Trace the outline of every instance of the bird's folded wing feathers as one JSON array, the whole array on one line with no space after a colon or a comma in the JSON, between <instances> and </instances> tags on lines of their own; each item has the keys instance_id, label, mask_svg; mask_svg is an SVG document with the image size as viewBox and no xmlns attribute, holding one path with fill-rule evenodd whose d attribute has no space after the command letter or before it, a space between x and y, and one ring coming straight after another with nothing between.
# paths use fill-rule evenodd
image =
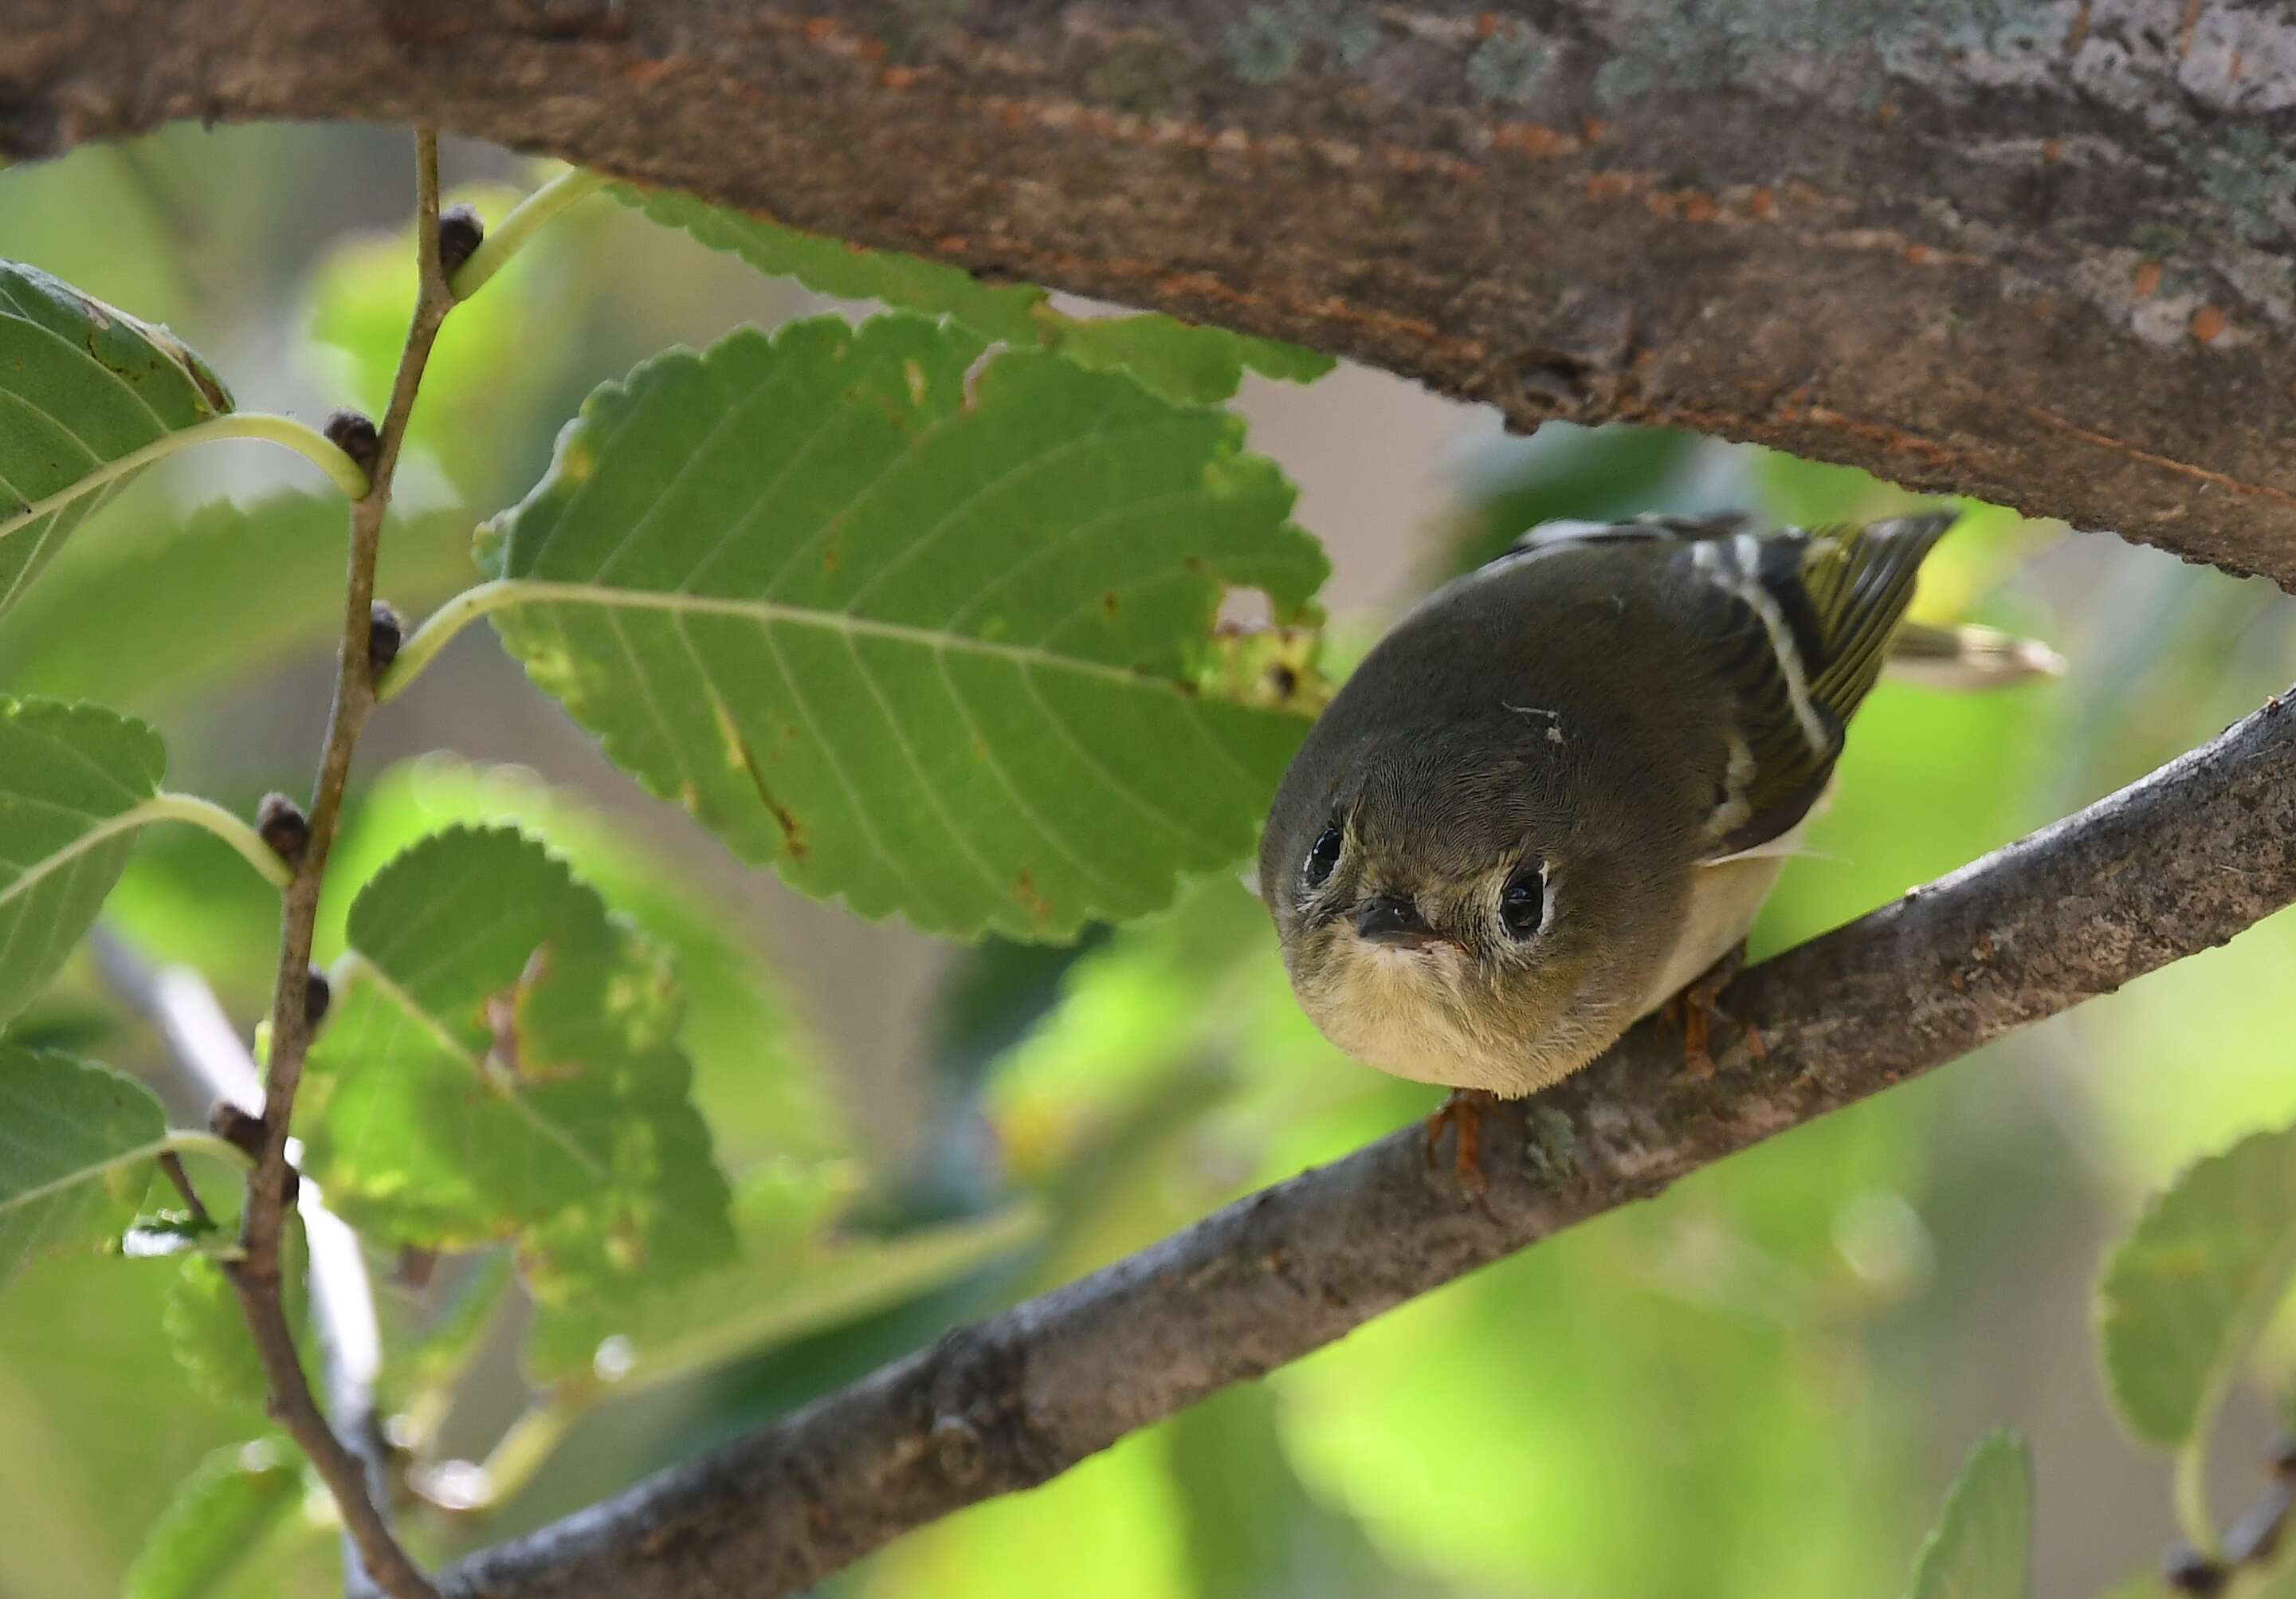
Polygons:
<instances>
[{"instance_id":1,"label":"bird's folded wing feathers","mask_svg":"<svg viewBox=\"0 0 2296 1599\"><path fill-rule=\"evenodd\" d=\"M1698 668L1727 685L1734 709L1726 781L1709 826L1715 860L1759 849L1798 824L1824 791L1841 750L1847 722L1875 683L1912 594L1920 564L1956 516L1943 512L1853 527L1755 534L1742 517L1652 518L1617 524L1549 523L1526 536L1515 547L1519 559L1574 544L1644 540L1674 547L1652 554L1687 568L1707 605L1693 645L1706 653Z\"/></svg>"}]
</instances>

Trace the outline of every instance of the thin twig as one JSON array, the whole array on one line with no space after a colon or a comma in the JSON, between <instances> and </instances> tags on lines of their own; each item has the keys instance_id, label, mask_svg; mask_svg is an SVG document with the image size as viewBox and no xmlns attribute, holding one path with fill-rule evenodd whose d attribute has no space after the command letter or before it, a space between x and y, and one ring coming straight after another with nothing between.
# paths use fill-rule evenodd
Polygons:
<instances>
[{"instance_id":1,"label":"thin twig","mask_svg":"<svg viewBox=\"0 0 2296 1599\"><path fill-rule=\"evenodd\" d=\"M398 1545L370 1492L366 1466L327 1425L302 1374L284 1308L280 1275L280 1242L291 1172L287 1152L293 1107L310 1041L308 974L324 868L336 833L356 743L374 699L370 649L375 568L396 467L424 367L439 328L455 300L439 261L437 135L417 129L418 294L389 406L379 425L379 448L367 494L351 504L349 553L342 637L332 708L308 816L308 843L283 897L282 949L272 1014L261 1159L250 1178L242 1232L244 1259L230 1268L271 1392L271 1411L305 1450L335 1496L368 1575L395 1599L426 1599L436 1592Z\"/></svg>"},{"instance_id":2,"label":"thin twig","mask_svg":"<svg viewBox=\"0 0 2296 1599\"><path fill-rule=\"evenodd\" d=\"M311 1300L333 1426L364 1465L373 1505L386 1507L389 1453L381 1438L373 1395L381 1366L380 1330L364 1257L355 1234L325 1206L318 1185L305 1180L298 1185L297 1209L305 1225L310 1267ZM107 984L120 1000L159 1028L172 1062L208 1100L232 1104L250 1116L261 1111L264 1086L250 1054L204 978L189 967L156 967L110 930L99 924L89 941ZM178 1157L170 1152L160 1161L202 1226L210 1219ZM346 1557L355 1591L365 1574L346 1518Z\"/></svg>"},{"instance_id":3,"label":"thin twig","mask_svg":"<svg viewBox=\"0 0 2296 1599\"><path fill-rule=\"evenodd\" d=\"M1323 1346L1390 1308L1578 1223L1653 1194L1693 1171L1967 1054L1981 1044L2209 947L2296 900L2296 708L2276 701L2216 740L2083 812L1742 976L1724 1008L1767 1040L1765 1059L1736 1045L1705 1080L1685 1076L1680 1032L1647 1021L1564 1085L1490 1113L1482 1139L1488 1190L1470 1196L1414 1127L1243 1200L1132 1257L942 1341L725 1448L442 1574L441 1589L461 1599L685 1599L697 1593L791 1595L890 1539L977 1500L1040 1483L1135 1430Z\"/></svg>"},{"instance_id":4,"label":"thin twig","mask_svg":"<svg viewBox=\"0 0 2296 1599\"><path fill-rule=\"evenodd\" d=\"M194 1225L203 1233L211 1230L215 1224L184 1166L180 1155L172 1150L159 1156L159 1165L184 1201Z\"/></svg>"}]
</instances>

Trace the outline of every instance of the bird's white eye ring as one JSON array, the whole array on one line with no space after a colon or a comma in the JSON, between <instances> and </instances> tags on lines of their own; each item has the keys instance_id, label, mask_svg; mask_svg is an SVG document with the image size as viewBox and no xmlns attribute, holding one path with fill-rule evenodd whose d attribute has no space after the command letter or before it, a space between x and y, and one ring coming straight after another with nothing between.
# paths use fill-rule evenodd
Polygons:
<instances>
[{"instance_id":1,"label":"bird's white eye ring","mask_svg":"<svg viewBox=\"0 0 2296 1599\"><path fill-rule=\"evenodd\" d=\"M1329 879L1342 852L1345 833L1335 823L1326 826L1315 840L1302 868L1302 880L1310 890L1321 888Z\"/></svg>"}]
</instances>

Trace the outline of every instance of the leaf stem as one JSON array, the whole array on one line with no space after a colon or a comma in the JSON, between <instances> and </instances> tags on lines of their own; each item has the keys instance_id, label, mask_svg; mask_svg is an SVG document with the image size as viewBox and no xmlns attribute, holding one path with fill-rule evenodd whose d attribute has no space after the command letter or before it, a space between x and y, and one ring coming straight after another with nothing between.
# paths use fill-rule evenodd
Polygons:
<instances>
[{"instance_id":1,"label":"leaf stem","mask_svg":"<svg viewBox=\"0 0 2296 1599\"><path fill-rule=\"evenodd\" d=\"M463 628L487 614L518 603L523 596L521 584L516 579L495 579L460 592L435 611L402 645L394 663L376 689L379 702L388 702L407 688Z\"/></svg>"},{"instance_id":2,"label":"leaf stem","mask_svg":"<svg viewBox=\"0 0 2296 1599\"><path fill-rule=\"evenodd\" d=\"M228 844L275 889L285 890L292 878L292 869L263 840L259 833L241 817L218 804L198 796L164 791L136 808L146 820L174 820L198 825Z\"/></svg>"},{"instance_id":3,"label":"leaf stem","mask_svg":"<svg viewBox=\"0 0 2296 1599\"><path fill-rule=\"evenodd\" d=\"M484 237L476 251L458 268L452 281L452 291L458 302L474 295L545 225L582 200L600 190L610 181L605 176L578 168L561 173L525 197Z\"/></svg>"},{"instance_id":4,"label":"leaf stem","mask_svg":"<svg viewBox=\"0 0 2296 1599\"><path fill-rule=\"evenodd\" d=\"M290 417L265 413L234 413L169 432L139 448L100 464L69 486L0 516L0 537L5 537L64 505L160 460L194 445L221 439L250 439L267 440L295 450L319 466L347 496L356 500L368 490L367 475L346 453L319 432Z\"/></svg>"},{"instance_id":5,"label":"leaf stem","mask_svg":"<svg viewBox=\"0 0 2296 1599\"><path fill-rule=\"evenodd\" d=\"M197 1154L229 1163L243 1171L251 1171L254 1166L253 1159L237 1146L224 1139L206 1132L190 1129L171 1129L166 1138L167 1152L162 1157L163 1162L186 1153Z\"/></svg>"},{"instance_id":6,"label":"leaf stem","mask_svg":"<svg viewBox=\"0 0 2296 1599\"><path fill-rule=\"evenodd\" d=\"M376 460L366 492L350 506L348 567L332 706L308 815L308 844L284 892L281 955L273 1004L260 1160L249 1182L241 1228L245 1259L229 1267L270 1391L269 1408L304 1451L337 1500L351 1545L353 1587L368 1578L396 1599L437 1599L436 1590L398 1545L384 1516L374 1448L356 1449L340 1437L315 1399L299 1362L282 1292L281 1244L291 1179L288 1144L294 1104L313 1031L308 997L311 953L326 863L336 834L356 744L375 699L370 644L376 564L393 479L422 374L440 327L455 303L439 258L438 148L435 130L416 129L418 292L390 400L379 426ZM368 1419L344 1413L336 1423L357 1431Z\"/></svg>"}]
</instances>

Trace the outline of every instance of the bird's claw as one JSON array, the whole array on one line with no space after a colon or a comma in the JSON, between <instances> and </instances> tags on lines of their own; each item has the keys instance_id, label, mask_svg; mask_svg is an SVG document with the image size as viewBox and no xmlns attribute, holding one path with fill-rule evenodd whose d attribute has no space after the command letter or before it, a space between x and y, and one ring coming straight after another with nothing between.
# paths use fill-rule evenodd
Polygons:
<instances>
[{"instance_id":1,"label":"bird's claw","mask_svg":"<svg viewBox=\"0 0 2296 1599\"><path fill-rule=\"evenodd\" d=\"M1718 1067L1710 1043L1716 1021L1737 1025L1718 1004L1719 996L1744 967L1746 948L1742 942L1668 1002L1665 1010L1669 1021L1679 1020L1685 1033L1685 1078L1701 1083L1714 1076ZM1739 1027L1749 1053L1757 1060L1767 1059L1767 1046L1758 1029L1749 1024Z\"/></svg>"},{"instance_id":2,"label":"bird's claw","mask_svg":"<svg viewBox=\"0 0 2296 1599\"><path fill-rule=\"evenodd\" d=\"M1498 1095L1488 1090L1456 1088L1426 1120L1425 1158L1431 1168L1447 1124L1456 1133L1456 1169L1461 1184L1479 1197L1488 1190L1488 1179L1481 1166L1482 1116L1498 1103Z\"/></svg>"}]
</instances>

